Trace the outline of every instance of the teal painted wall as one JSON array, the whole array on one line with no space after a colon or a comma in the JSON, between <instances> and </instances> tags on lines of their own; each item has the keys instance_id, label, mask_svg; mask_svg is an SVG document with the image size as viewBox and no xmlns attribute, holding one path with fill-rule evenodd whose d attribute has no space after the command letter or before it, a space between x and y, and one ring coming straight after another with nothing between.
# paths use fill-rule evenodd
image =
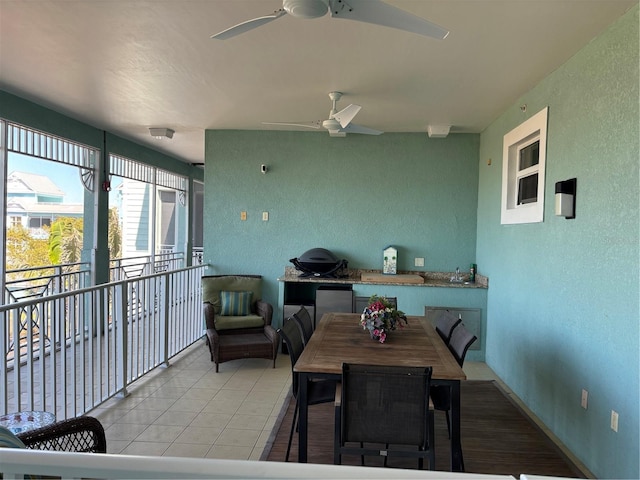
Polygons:
<instances>
[{"instance_id":1,"label":"teal painted wall","mask_svg":"<svg viewBox=\"0 0 640 480\"><path fill-rule=\"evenodd\" d=\"M205 212L204 243L205 262L214 266L210 273L255 273L265 276L264 297L276 306L280 302L278 279L291 259L314 247L326 248L348 261L351 268L382 269L382 249L391 243L399 249L399 270L415 270L414 257L425 257L425 271L453 271L457 265L466 270L475 259L477 186L479 135L461 134L442 139L429 139L426 134L386 133L380 136L351 135L344 138L332 138L324 132L206 131ZM445 289L398 287L407 289L397 295L402 309L411 315L423 315L425 305L444 305L435 301L450 301ZM269 211L269 222L262 222L262 211ZM260 164L267 164L268 174L260 173ZM240 211L247 211L247 221L240 221ZM437 290L441 296L434 299Z\"/></svg>"},{"instance_id":2,"label":"teal painted wall","mask_svg":"<svg viewBox=\"0 0 640 480\"><path fill-rule=\"evenodd\" d=\"M598 478L639 478L639 404L639 195L639 84L638 11L636 7L514 104L481 135L479 179L477 255L482 271L490 277L486 362ZM522 121L549 105L544 223L524 225L500 225L500 206L503 136ZM577 204L575 221L554 216L554 182L577 177ZM619 432L610 430L610 410L619 412ZM580 407L581 389L589 390L588 410ZM518 107L528 104L524 115Z\"/></svg>"}]
</instances>

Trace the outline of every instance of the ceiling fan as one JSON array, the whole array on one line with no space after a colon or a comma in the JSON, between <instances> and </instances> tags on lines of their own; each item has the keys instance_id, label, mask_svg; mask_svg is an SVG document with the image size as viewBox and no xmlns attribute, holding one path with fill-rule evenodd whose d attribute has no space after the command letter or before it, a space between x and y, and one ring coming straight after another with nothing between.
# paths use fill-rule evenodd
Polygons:
<instances>
[{"instance_id":1,"label":"ceiling fan","mask_svg":"<svg viewBox=\"0 0 640 480\"><path fill-rule=\"evenodd\" d=\"M258 27L288 14L297 18L310 19L320 17L330 13L331 17L370 23L397 29L439 39L444 39L448 36L449 31L433 23L393 6L387 4L380 0L283 0L283 7L268 15L252 19L236 25L211 36L214 39L225 40Z\"/></svg>"},{"instance_id":2,"label":"ceiling fan","mask_svg":"<svg viewBox=\"0 0 640 480\"><path fill-rule=\"evenodd\" d=\"M282 122L262 122L264 125L295 126L316 129L324 128L329 131L330 136L335 137L345 137L347 133L351 133L371 135L379 135L385 132L366 127L350 123L362 107L360 105L352 104L337 112L336 103L344 95L340 92L330 92L329 96L332 101L332 107L327 120L320 120L309 122L292 123Z\"/></svg>"}]
</instances>

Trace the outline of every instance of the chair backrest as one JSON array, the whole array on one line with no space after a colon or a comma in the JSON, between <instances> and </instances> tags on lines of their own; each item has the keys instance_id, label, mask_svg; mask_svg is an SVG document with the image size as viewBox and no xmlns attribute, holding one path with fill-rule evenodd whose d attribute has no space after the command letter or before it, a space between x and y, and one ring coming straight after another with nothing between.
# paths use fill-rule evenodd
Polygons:
<instances>
[{"instance_id":1,"label":"chair backrest","mask_svg":"<svg viewBox=\"0 0 640 480\"><path fill-rule=\"evenodd\" d=\"M255 303L262 298L262 275L212 275L210 276L203 276L201 280L203 295L203 302L211 303L214 306L215 314L220 316L222 304L220 296L220 291L239 292L243 292L247 291L252 292L251 299L251 311L256 312Z\"/></svg>"},{"instance_id":2,"label":"chair backrest","mask_svg":"<svg viewBox=\"0 0 640 480\"><path fill-rule=\"evenodd\" d=\"M465 328L464 324L460 323L453 330L449 343L449 348L461 367L463 366L465 356L469 348L477 338L477 337L470 332Z\"/></svg>"},{"instance_id":3,"label":"chair backrest","mask_svg":"<svg viewBox=\"0 0 640 480\"><path fill-rule=\"evenodd\" d=\"M293 315L293 317L297 322L301 330L303 338L303 342L305 347L313 333L313 322L310 315L309 311L303 306L301 306L300 310Z\"/></svg>"},{"instance_id":4,"label":"chair backrest","mask_svg":"<svg viewBox=\"0 0 640 480\"><path fill-rule=\"evenodd\" d=\"M360 442L383 443L402 445L416 445L426 449L429 445L428 437L429 421L429 392L432 369L428 367L413 367L349 364L343 363L341 403L341 442Z\"/></svg>"},{"instance_id":5,"label":"chair backrest","mask_svg":"<svg viewBox=\"0 0 640 480\"><path fill-rule=\"evenodd\" d=\"M107 453L107 448L105 431L100 421L93 417L87 416L82 416L60 421L50 425L34 430L27 431L18 435L18 436L28 449L76 452Z\"/></svg>"},{"instance_id":6,"label":"chair backrest","mask_svg":"<svg viewBox=\"0 0 640 480\"><path fill-rule=\"evenodd\" d=\"M436 321L435 329L442 339L447 346L449 344L452 333L455 328L462 320L450 312L446 310Z\"/></svg>"},{"instance_id":7,"label":"chair backrest","mask_svg":"<svg viewBox=\"0 0 640 480\"><path fill-rule=\"evenodd\" d=\"M292 372L292 388L294 396L297 398L298 390L298 377L297 373L293 371L293 367L304 350L304 346L302 334L297 322L294 317L289 317L283 322L283 326L277 330L284 342L286 343L288 352L290 357Z\"/></svg>"}]
</instances>

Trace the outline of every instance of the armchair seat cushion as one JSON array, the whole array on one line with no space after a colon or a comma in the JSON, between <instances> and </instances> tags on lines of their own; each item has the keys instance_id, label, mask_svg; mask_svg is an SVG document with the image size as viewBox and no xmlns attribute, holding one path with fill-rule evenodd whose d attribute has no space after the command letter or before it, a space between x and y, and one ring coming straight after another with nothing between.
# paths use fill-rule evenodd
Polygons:
<instances>
[{"instance_id":1,"label":"armchair seat cushion","mask_svg":"<svg viewBox=\"0 0 640 480\"><path fill-rule=\"evenodd\" d=\"M215 329L219 331L234 329L263 327L265 323L264 319L259 315L249 314L251 315L235 316L225 316L219 315L215 317Z\"/></svg>"}]
</instances>

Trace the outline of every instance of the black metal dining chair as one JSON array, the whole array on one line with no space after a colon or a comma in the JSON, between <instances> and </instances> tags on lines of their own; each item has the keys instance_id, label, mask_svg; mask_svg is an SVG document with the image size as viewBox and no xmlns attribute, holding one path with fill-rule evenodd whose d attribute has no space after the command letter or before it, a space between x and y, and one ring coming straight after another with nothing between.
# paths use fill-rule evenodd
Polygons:
<instances>
[{"instance_id":1,"label":"black metal dining chair","mask_svg":"<svg viewBox=\"0 0 640 480\"><path fill-rule=\"evenodd\" d=\"M446 345L449 345L450 339L453 332L456 327L462 322L461 318L456 317L456 316L447 310L436 320L435 329Z\"/></svg>"},{"instance_id":2,"label":"black metal dining chair","mask_svg":"<svg viewBox=\"0 0 640 480\"><path fill-rule=\"evenodd\" d=\"M293 316L300 328L302 333L303 343L306 346L310 339L313 333L313 321L308 310L302 305L299 310Z\"/></svg>"},{"instance_id":3,"label":"black metal dining chair","mask_svg":"<svg viewBox=\"0 0 640 480\"><path fill-rule=\"evenodd\" d=\"M463 323L459 323L452 332L448 347L458 363L462 368L467 351L470 346L476 341L477 337L467 330ZM430 394L434 410L444 411L445 413L449 438L451 437L450 413L451 407L451 391L450 387L442 385L436 385L431 388ZM464 472L464 462L462 458L462 469Z\"/></svg>"},{"instance_id":4,"label":"black metal dining chair","mask_svg":"<svg viewBox=\"0 0 640 480\"><path fill-rule=\"evenodd\" d=\"M292 442L293 434L297 427L298 413L299 408L298 401L299 387L300 389L299 375L293 369L304 348L303 338L301 330L295 318L289 317L284 322L282 327L277 330L286 346L290 357L292 372L292 392L296 401L288 442L285 461L288 461ZM319 379L308 382L308 405L313 405L335 401L336 381L328 379Z\"/></svg>"},{"instance_id":5,"label":"black metal dining chair","mask_svg":"<svg viewBox=\"0 0 640 480\"><path fill-rule=\"evenodd\" d=\"M435 460L433 414L429 407L429 395L432 367L415 367L348 364L344 363L343 368L340 400L336 399L336 408L334 448L334 464L341 464L342 455L383 456L386 461L389 456L414 457L418 459L418 467L422 470L424 458L428 459L430 469L435 471Z\"/></svg>"}]
</instances>

